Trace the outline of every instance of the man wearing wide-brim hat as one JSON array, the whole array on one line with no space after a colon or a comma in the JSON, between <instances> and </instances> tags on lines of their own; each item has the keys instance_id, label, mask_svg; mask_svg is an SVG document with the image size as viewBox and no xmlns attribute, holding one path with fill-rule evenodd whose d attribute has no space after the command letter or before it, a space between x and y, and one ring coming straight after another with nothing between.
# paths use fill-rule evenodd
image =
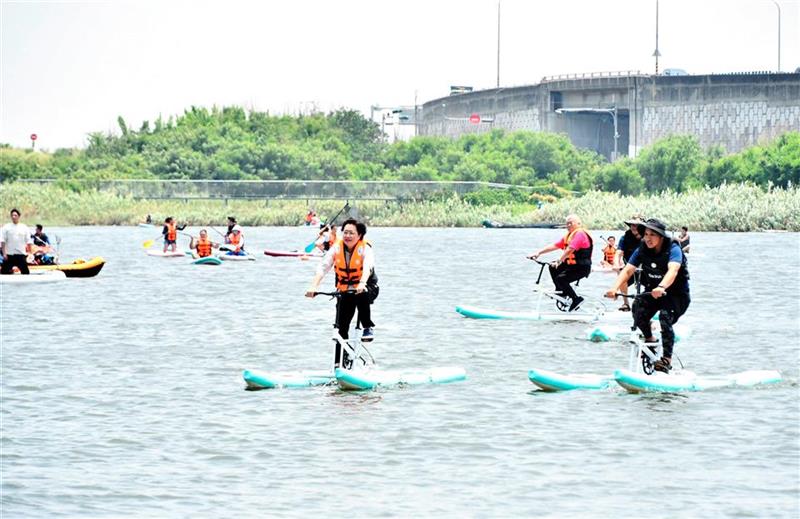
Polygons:
<instances>
[{"instance_id":1,"label":"man wearing wide-brim hat","mask_svg":"<svg viewBox=\"0 0 800 519\"><path fill-rule=\"evenodd\" d=\"M633 308L634 323L644 336L646 342L658 342L652 333L651 320L658 311L659 316L663 349L663 356L655 362L654 368L665 373L670 372L674 341L673 326L685 312L690 304L689 275L686 259L678 242L668 234L665 224L659 220L652 218L638 225L638 230L643 236L641 244L635 251L611 288L606 293L607 297L616 298L618 292L640 266L642 270L641 282L647 291L636 298Z\"/></svg>"},{"instance_id":2,"label":"man wearing wide-brim hat","mask_svg":"<svg viewBox=\"0 0 800 519\"><path fill-rule=\"evenodd\" d=\"M629 227L618 241L617 250L614 265L619 268L623 268L634 252L640 245L642 236L639 231L638 226L644 223L644 217L640 215L635 215L623 223ZM623 298L623 305L618 309L621 311L630 311L630 307L627 295L629 286L633 284L635 280L635 276L631 276L626 284L621 287L620 292L625 295Z\"/></svg>"}]
</instances>

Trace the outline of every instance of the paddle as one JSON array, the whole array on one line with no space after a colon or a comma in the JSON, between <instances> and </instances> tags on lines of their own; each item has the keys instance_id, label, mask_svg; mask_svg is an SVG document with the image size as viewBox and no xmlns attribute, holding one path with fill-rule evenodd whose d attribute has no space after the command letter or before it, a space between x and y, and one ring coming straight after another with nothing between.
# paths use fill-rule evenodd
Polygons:
<instances>
[{"instance_id":1,"label":"paddle","mask_svg":"<svg viewBox=\"0 0 800 519\"><path fill-rule=\"evenodd\" d=\"M349 200L336 214L336 215L326 221L326 225L331 226L335 223L336 218L345 210L349 209ZM316 244L317 239L315 239L305 247L304 250L306 253L310 253L314 248Z\"/></svg>"}]
</instances>

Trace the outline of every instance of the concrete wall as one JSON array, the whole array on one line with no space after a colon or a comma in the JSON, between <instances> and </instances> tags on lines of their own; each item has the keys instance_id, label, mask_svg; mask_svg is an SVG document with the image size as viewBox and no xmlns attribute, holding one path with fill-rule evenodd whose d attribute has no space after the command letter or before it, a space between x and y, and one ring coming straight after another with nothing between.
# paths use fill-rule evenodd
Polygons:
<instances>
[{"instance_id":1,"label":"concrete wall","mask_svg":"<svg viewBox=\"0 0 800 519\"><path fill-rule=\"evenodd\" d=\"M653 76L634 74L577 76L544 81L536 85L479 91L432 100L424 104L418 128L419 135L440 135L455 137L465 134L486 132L492 129L544 131L564 133L578 146L594 150L610 158L614 147L613 120L607 113L556 113L555 108L578 109L617 108L618 130L617 146L620 155L636 155L640 149L670 134L690 134L696 136L703 147L720 145L732 153L753 145L769 141L788 131L800 131L800 74L772 74L771 73L691 76ZM470 114L479 114L483 121L477 125L469 122Z\"/></svg>"}]
</instances>

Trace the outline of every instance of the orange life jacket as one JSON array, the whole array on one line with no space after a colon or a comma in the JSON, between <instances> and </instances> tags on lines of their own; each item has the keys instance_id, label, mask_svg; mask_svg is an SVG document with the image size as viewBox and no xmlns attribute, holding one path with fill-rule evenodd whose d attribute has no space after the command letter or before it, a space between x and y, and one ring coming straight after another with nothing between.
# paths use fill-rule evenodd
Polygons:
<instances>
[{"instance_id":1,"label":"orange life jacket","mask_svg":"<svg viewBox=\"0 0 800 519\"><path fill-rule=\"evenodd\" d=\"M167 226L167 232L166 236L167 240L174 241L177 239L177 229L175 224L173 223L169 223L165 225Z\"/></svg>"},{"instance_id":2,"label":"orange life jacket","mask_svg":"<svg viewBox=\"0 0 800 519\"><path fill-rule=\"evenodd\" d=\"M590 234L583 227L576 227L573 231L567 234L564 239L564 249L568 248L570 242L577 232L582 231L587 235L590 246L587 248L575 251L571 251L564 260L567 265L591 265L591 255L593 248L593 241Z\"/></svg>"},{"instance_id":3,"label":"orange life jacket","mask_svg":"<svg viewBox=\"0 0 800 519\"><path fill-rule=\"evenodd\" d=\"M239 234L233 233L232 232L229 236L229 242L230 244L235 246L235 251L238 252L240 248L240 245L242 236L241 231Z\"/></svg>"},{"instance_id":4,"label":"orange life jacket","mask_svg":"<svg viewBox=\"0 0 800 519\"><path fill-rule=\"evenodd\" d=\"M336 290L342 292L355 288L360 283L363 273L363 269L364 247L369 245L362 240L357 242L351 254L349 264L345 259L345 246L342 240L338 240L337 244L339 249L334 260L334 267L336 278Z\"/></svg>"},{"instance_id":5,"label":"orange life jacket","mask_svg":"<svg viewBox=\"0 0 800 519\"><path fill-rule=\"evenodd\" d=\"M199 257L206 257L211 255L212 251L212 242L207 239L198 239L196 245L196 249Z\"/></svg>"},{"instance_id":6,"label":"orange life jacket","mask_svg":"<svg viewBox=\"0 0 800 519\"><path fill-rule=\"evenodd\" d=\"M603 250L604 258L607 263L613 264L616 252L616 247L609 244Z\"/></svg>"}]
</instances>

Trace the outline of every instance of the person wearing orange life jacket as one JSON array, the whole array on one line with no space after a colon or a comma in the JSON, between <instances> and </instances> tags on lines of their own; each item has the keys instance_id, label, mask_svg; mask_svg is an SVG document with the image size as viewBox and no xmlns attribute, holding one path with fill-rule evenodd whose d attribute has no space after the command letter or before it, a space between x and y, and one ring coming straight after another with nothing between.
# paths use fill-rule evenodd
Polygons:
<instances>
[{"instance_id":1,"label":"person wearing orange life jacket","mask_svg":"<svg viewBox=\"0 0 800 519\"><path fill-rule=\"evenodd\" d=\"M341 294L338 298L335 326L343 339L348 339L350 325L357 309L359 314L358 320L363 329L362 334L362 341L368 342L374 338L373 330L374 324L371 319L371 304L378 294L377 277L374 272L375 264L373 246L364 240L366 225L354 219L347 219L342 226L342 238L333 245L322 260L306 293L306 297L314 297L322 279L332 268L336 273L336 290ZM337 344L336 360L340 358Z\"/></svg>"},{"instance_id":2,"label":"person wearing orange life jacket","mask_svg":"<svg viewBox=\"0 0 800 519\"><path fill-rule=\"evenodd\" d=\"M178 228L173 217L167 217L164 222L164 226L162 230L162 235L164 235L164 243L163 252L167 252L167 248L171 247L173 253L177 248L176 242L177 238L177 234Z\"/></svg>"},{"instance_id":3,"label":"person wearing orange life jacket","mask_svg":"<svg viewBox=\"0 0 800 519\"><path fill-rule=\"evenodd\" d=\"M337 234L337 230L335 226L331 226L323 223L315 245L320 251L325 252L329 250L335 244L338 239Z\"/></svg>"},{"instance_id":4,"label":"person wearing orange life jacket","mask_svg":"<svg viewBox=\"0 0 800 519\"><path fill-rule=\"evenodd\" d=\"M196 250L191 254L196 258L201 258L211 256L214 248L219 248L219 244L215 243L208 239L208 234L206 229L202 229L199 234L199 238L191 237L189 248Z\"/></svg>"},{"instance_id":5,"label":"person wearing orange life jacket","mask_svg":"<svg viewBox=\"0 0 800 519\"><path fill-rule=\"evenodd\" d=\"M244 256L247 254L244 248L244 237L241 226L237 224L233 226L231 231L226 237L226 243L228 250L227 255L233 255Z\"/></svg>"},{"instance_id":6,"label":"person wearing orange life jacket","mask_svg":"<svg viewBox=\"0 0 800 519\"><path fill-rule=\"evenodd\" d=\"M607 268L614 268L617 249L616 250L615 241L616 241L614 236L610 236L606 241L607 245L602 251L603 253L603 257L600 263L601 266Z\"/></svg>"},{"instance_id":7,"label":"person wearing orange life jacket","mask_svg":"<svg viewBox=\"0 0 800 519\"><path fill-rule=\"evenodd\" d=\"M593 247L593 241L590 235L582 226L580 218L573 213L566 217L566 225L567 233L564 238L553 244L545 247L536 253L529 255L529 259L537 259L540 255L557 250L564 249L561 257L550 265L550 274L556 289L561 295L568 297L571 301L568 312L576 311L585 299L576 294L570 283L589 276L591 269L591 258Z\"/></svg>"}]
</instances>

